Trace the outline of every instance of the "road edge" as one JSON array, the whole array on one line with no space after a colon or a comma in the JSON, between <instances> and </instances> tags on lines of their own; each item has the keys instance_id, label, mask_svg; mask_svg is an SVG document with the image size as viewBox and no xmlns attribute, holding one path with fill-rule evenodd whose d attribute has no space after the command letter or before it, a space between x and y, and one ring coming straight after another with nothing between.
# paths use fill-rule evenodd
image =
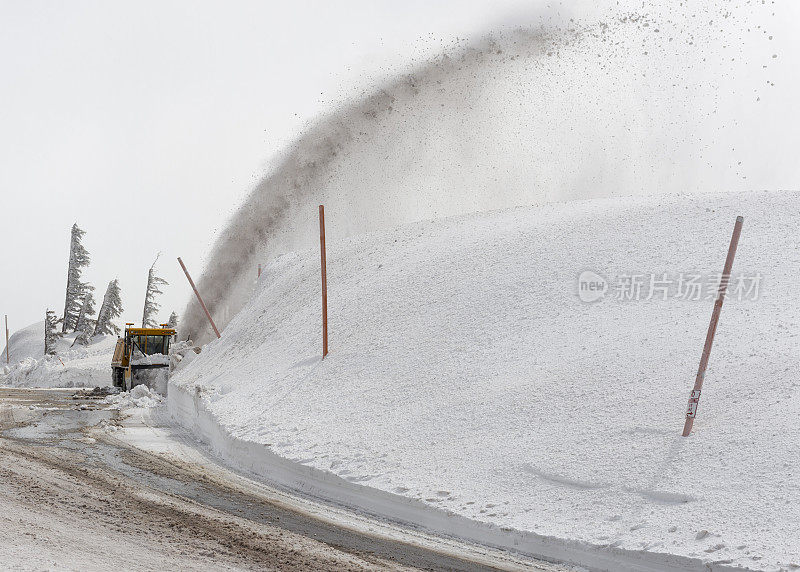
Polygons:
<instances>
[{"instance_id":1,"label":"road edge","mask_svg":"<svg viewBox=\"0 0 800 572\"><path fill-rule=\"evenodd\" d=\"M208 446L216 456L234 468L256 475L281 486L332 504L367 513L372 516L420 529L426 532L503 550L550 562L574 565L598 571L631 572L732 572L746 569L665 553L629 550L540 535L531 532L499 527L429 506L412 499L348 481L334 474L292 461L273 453L265 445L236 438L226 431L204 404L201 393L170 383L166 408L175 422L189 430Z\"/></svg>"}]
</instances>

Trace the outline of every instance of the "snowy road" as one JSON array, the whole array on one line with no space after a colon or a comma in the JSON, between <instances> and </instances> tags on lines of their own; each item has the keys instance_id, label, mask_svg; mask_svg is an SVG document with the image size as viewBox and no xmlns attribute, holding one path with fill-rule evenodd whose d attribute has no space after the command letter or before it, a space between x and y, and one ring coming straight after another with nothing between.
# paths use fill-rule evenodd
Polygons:
<instances>
[{"instance_id":1,"label":"snowy road","mask_svg":"<svg viewBox=\"0 0 800 572\"><path fill-rule=\"evenodd\" d=\"M519 569L554 571L564 568L515 558L507 554L430 536L303 499L246 478L219 466L188 438L151 411L138 410L129 418L98 400L72 398L74 391L0 389L0 561L5 569L105 569L112 564L127 569L311 569L315 570L410 569L450 569L454 570Z\"/></svg>"}]
</instances>

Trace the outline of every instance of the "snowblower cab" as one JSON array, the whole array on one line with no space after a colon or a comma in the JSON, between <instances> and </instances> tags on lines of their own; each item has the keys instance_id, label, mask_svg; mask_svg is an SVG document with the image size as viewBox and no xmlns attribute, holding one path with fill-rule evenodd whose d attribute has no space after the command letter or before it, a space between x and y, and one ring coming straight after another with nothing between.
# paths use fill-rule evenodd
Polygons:
<instances>
[{"instance_id":1,"label":"snowblower cab","mask_svg":"<svg viewBox=\"0 0 800 572\"><path fill-rule=\"evenodd\" d=\"M133 324L126 324L124 337L118 338L112 360L112 384L127 391L140 384L147 384L152 377L151 373L157 373L159 368L169 368L169 346L172 339L176 334L176 329L168 328L165 323L159 328L132 328Z\"/></svg>"}]
</instances>

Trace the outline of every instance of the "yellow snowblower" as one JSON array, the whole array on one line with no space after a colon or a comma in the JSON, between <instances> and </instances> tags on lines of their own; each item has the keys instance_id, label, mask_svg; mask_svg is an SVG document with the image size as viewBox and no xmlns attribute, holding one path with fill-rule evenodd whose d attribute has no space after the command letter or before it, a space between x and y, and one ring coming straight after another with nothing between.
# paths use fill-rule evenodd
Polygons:
<instances>
[{"instance_id":1,"label":"yellow snowblower","mask_svg":"<svg viewBox=\"0 0 800 572\"><path fill-rule=\"evenodd\" d=\"M149 378L148 372L169 367L169 346L172 339L176 334L176 330L168 327L163 323L160 328L135 328L129 322L125 329L124 336L118 338L112 360L112 381L114 386L128 391L136 385L147 383Z\"/></svg>"}]
</instances>

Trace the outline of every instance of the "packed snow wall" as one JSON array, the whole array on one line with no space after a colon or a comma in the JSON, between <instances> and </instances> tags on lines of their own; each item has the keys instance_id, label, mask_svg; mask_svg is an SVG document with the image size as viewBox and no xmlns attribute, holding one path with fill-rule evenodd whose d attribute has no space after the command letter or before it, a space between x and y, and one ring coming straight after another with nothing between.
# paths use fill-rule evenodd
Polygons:
<instances>
[{"instance_id":1,"label":"packed snow wall","mask_svg":"<svg viewBox=\"0 0 800 572\"><path fill-rule=\"evenodd\" d=\"M460 45L357 98L310 126L274 163L220 235L198 285L220 328L224 327L252 294L257 265L286 252L318 245L317 204L325 204L328 237L332 239L413 221L514 206L615 195L747 189L746 178L758 179L757 164L747 146L747 115L757 112L771 55L765 27L754 23L768 17L768 7L747 2L709 1L693 7L655 6L657 13L617 12L589 23L566 17L534 29L519 30ZM184 313L180 335L207 342L211 333L200 307L193 298Z\"/></svg>"}]
</instances>

